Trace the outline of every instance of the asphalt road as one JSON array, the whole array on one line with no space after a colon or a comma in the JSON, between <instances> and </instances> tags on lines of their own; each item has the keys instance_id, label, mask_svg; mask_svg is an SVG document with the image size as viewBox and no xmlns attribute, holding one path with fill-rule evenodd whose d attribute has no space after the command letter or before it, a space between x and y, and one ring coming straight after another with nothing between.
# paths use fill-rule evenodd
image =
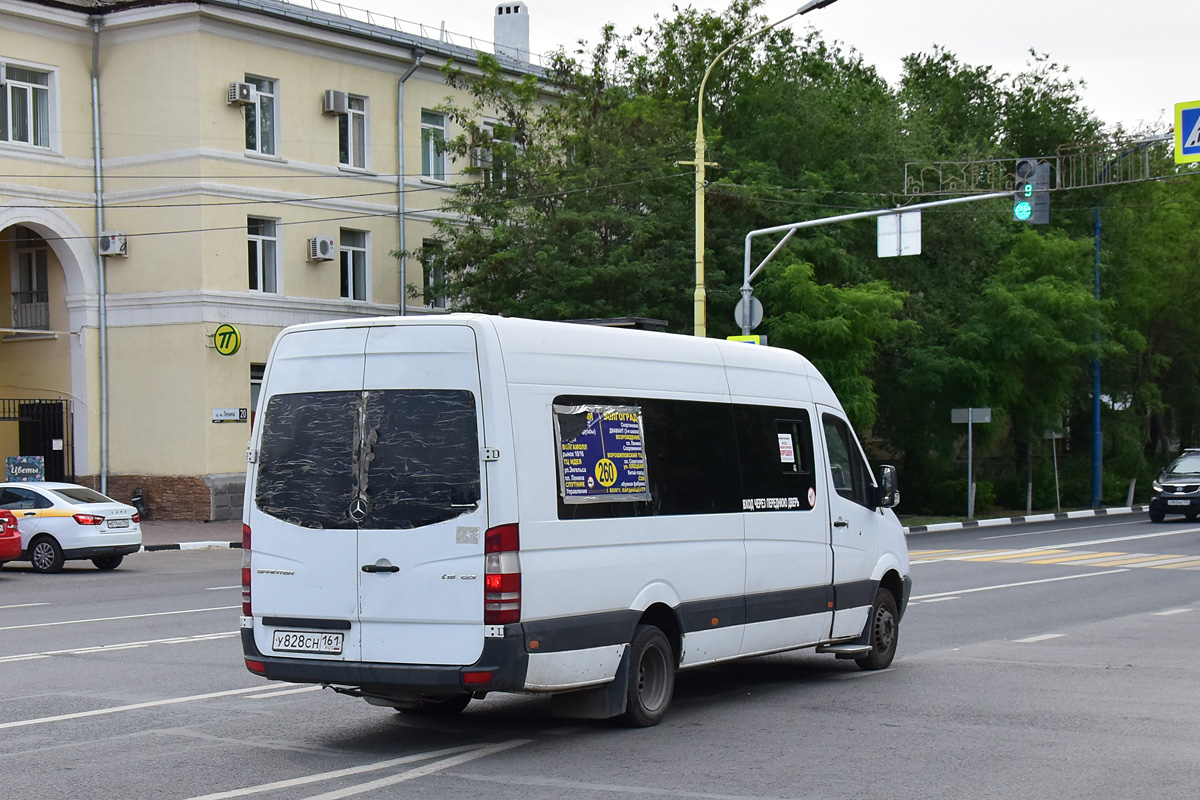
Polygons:
<instances>
[{"instance_id":1,"label":"asphalt road","mask_svg":"<svg viewBox=\"0 0 1200 800\"><path fill-rule=\"evenodd\" d=\"M41 576L11 564L0 570L0 798L264 798L652 798L1008 798L1197 798L1200 782L1200 526L1182 521L1155 525L1136 515L911 536L915 596L902 625L899 655L890 670L874 673L807 651L680 673L673 706L662 725L647 730L552 719L545 698L492 695L449 720L407 716L312 687L267 683L244 670L238 638L238 550L143 552L109 574L72 561L60 575Z\"/></svg>"}]
</instances>

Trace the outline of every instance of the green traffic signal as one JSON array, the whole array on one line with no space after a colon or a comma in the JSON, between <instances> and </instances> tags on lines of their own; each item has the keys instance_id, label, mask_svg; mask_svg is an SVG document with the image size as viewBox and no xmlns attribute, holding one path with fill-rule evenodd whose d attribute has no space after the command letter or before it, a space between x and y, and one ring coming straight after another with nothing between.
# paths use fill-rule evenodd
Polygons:
<instances>
[{"instance_id":1,"label":"green traffic signal","mask_svg":"<svg viewBox=\"0 0 1200 800\"><path fill-rule=\"evenodd\" d=\"M1014 204L1013 211L1014 219L1018 221L1027 221L1031 218L1033 210L1031 202L1027 200L1019 200Z\"/></svg>"}]
</instances>

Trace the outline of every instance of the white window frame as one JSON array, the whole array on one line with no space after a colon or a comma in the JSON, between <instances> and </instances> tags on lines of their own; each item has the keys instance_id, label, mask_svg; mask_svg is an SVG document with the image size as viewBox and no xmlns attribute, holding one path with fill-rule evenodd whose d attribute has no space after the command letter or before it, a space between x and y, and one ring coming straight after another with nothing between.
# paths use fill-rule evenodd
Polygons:
<instances>
[{"instance_id":1,"label":"white window frame","mask_svg":"<svg viewBox=\"0 0 1200 800\"><path fill-rule=\"evenodd\" d=\"M280 126L280 80L247 74L245 78L246 82L255 85L258 90L258 98L255 105L246 107L245 112L247 126L250 122L250 115L254 114L255 136L255 146L251 147L247 138L245 151L249 154L272 158L279 158ZM270 136L264 138L262 121L264 108L269 108L271 117ZM262 88L265 83L267 88Z\"/></svg>"},{"instance_id":2,"label":"white window frame","mask_svg":"<svg viewBox=\"0 0 1200 800\"><path fill-rule=\"evenodd\" d=\"M339 139L339 164L342 168L367 171L370 167L368 157L370 151L369 98L355 95L348 95L347 104L347 113L338 117ZM355 128L360 129L359 146L355 147ZM347 156L347 160L342 160L343 151Z\"/></svg>"},{"instance_id":3,"label":"white window frame","mask_svg":"<svg viewBox=\"0 0 1200 800\"><path fill-rule=\"evenodd\" d=\"M369 231L343 228L339 232L339 278L341 299L353 302L366 302L370 301L371 267L370 251L371 237ZM362 268L361 285L356 282L353 266L353 259L356 254L362 257ZM362 246L346 243L346 235L348 234L362 234Z\"/></svg>"},{"instance_id":4,"label":"white window frame","mask_svg":"<svg viewBox=\"0 0 1200 800\"><path fill-rule=\"evenodd\" d=\"M0 135L0 144L44 152L59 152L61 148L60 132L61 128L61 119L58 86L58 69L52 66L11 60L0 56L0 63L6 66L6 82L0 85L0 120L4 121ZM26 92L29 124L26 132L29 136L30 142L12 138L12 96L15 90ZM45 91L46 116L44 123L47 127L44 145L34 142L34 116L33 112L34 92ZM13 79L10 74L13 68L43 73L48 81L43 85Z\"/></svg>"},{"instance_id":5,"label":"white window frame","mask_svg":"<svg viewBox=\"0 0 1200 800\"><path fill-rule=\"evenodd\" d=\"M11 301L12 327L20 329L49 330L49 244L34 232L29 230L30 240L25 243L17 239L14 227L10 274L12 294ZM28 266L28 288L23 288L21 279ZM22 295L31 295L30 299L23 301ZM27 257L27 262L22 264L23 257Z\"/></svg>"},{"instance_id":6,"label":"white window frame","mask_svg":"<svg viewBox=\"0 0 1200 800\"><path fill-rule=\"evenodd\" d=\"M448 121L445 114L427 109L422 109L421 131L422 175L423 180L441 183L447 182L448 162L447 153L443 150L439 153L436 142L440 140L444 144L448 139ZM440 117L440 124L426 120L426 115Z\"/></svg>"},{"instance_id":7,"label":"white window frame","mask_svg":"<svg viewBox=\"0 0 1200 800\"><path fill-rule=\"evenodd\" d=\"M281 246L279 235L279 219L265 217L247 216L247 259L248 290L253 293L277 295L281 294L280 256ZM256 234L250 232L250 226L255 222L269 224L270 234ZM273 284L273 288L267 289L268 277ZM250 267L254 268L253 280L250 272ZM266 243L272 243L273 247L268 248ZM269 265L267 254L270 250Z\"/></svg>"}]
</instances>

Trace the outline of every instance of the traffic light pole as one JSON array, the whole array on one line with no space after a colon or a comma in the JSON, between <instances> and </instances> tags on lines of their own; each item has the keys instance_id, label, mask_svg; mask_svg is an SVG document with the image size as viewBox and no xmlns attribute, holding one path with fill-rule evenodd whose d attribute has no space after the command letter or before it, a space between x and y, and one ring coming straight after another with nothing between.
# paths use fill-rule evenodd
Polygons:
<instances>
[{"instance_id":1,"label":"traffic light pole","mask_svg":"<svg viewBox=\"0 0 1200 800\"><path fill-rule=\"evenodd\" d=\"M1005 198L1013 199L1013 192L1007 191L930 202L879 210L859 212L777 226L751 231L745 236L744 255L744 280L740 291L743 305L748 309L753 292L752 281L781 250L798 230L836 223L900 214L908 212L993 199ZM778 233L787 233L758 266L751 270L753 238ZM749 312L743 316L742 335L750 335Z\"/></svg>"}]
</instances>

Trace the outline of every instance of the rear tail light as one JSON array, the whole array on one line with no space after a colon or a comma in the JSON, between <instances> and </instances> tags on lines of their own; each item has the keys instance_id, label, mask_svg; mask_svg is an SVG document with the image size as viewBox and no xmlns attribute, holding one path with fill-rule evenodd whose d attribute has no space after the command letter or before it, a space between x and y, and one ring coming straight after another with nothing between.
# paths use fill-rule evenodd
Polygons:
<instances>
[{"instance_id":1,"label":"rear tail light","mask_svg":"<svg viewBox=\"0 0 1200 800\"><path fill-rule=\"evenodd\" d=\"M81 513L77 514L73 515L73 519L80 525L100 525L105 521L103 516Z\"/></svg>"},{"instance_id":2,"label":"rear tail light","mask_svg":"<svg viewBox=\"0 0 1200 800\"><path fill-rule=\"evenodd\" d=\"M250 566L251 560L251 528L243 523L242 536L242 562L241 573L242 595L242 616L252 616L251 590L251 570Z\"/></svg>"},{"instance_id":3,"label":"rear tail light","mask_svg":"<svg viewBox=\"0 0 1200 800\"><path fill-rule=\"evenodd\" d=\"M133 523L140 523L141 519L140 514L135 512L132 516L131 518Z\"/></svg>"},{"instance_id":4,"label":"rear tail light","mask_svg":"<svg viewBox=\"0 0 1200 800\"><path fill-rule=\"evenodd\" d=\"M514 523L489 529L485 537L485 569L484 624L495 625L515 623L520 622L521 597L521 584L518 525Z\"/></svg>"}]
</instances>

